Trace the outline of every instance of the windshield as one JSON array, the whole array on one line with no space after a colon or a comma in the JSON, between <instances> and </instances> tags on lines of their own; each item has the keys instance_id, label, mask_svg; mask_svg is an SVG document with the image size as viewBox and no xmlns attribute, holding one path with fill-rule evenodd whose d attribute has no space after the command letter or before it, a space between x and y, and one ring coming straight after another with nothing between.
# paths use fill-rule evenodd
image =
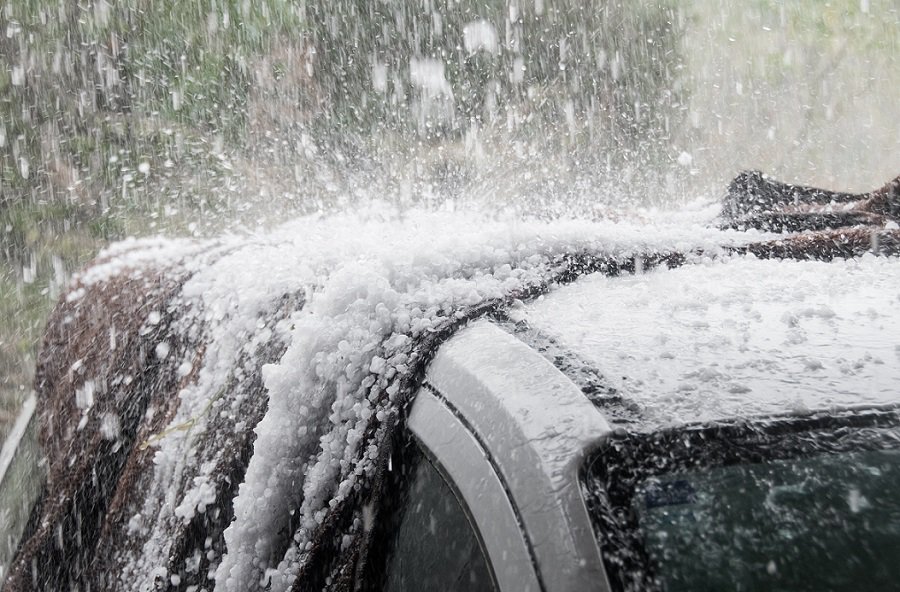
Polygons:
<instances>
[{"instance_id":1,"label":"windshield","mask_svg":"<svg viewBox=\"0 0 900 592\"><path fill-rule=\"evenodd\" d=\"M866 415L796 419L774 422L688 429L648 435L616 436L591 460L585 475L586 495L610 580L616 590L710 591L715 590L894 590L900 574L900 438L896 412L876 412Z\"/></svg>"}]
</instances>

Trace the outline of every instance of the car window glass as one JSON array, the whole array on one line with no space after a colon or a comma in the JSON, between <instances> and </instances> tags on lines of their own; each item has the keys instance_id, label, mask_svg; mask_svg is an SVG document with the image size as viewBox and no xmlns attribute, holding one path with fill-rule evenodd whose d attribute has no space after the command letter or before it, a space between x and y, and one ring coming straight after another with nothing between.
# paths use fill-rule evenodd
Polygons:
<instances>
[{"instance_id":1,"label":"car window glass","mask_svg":"<svg viewBox=\"0 0 900 592\"><path fill-rule=\"evenodd\" d=\"M832 455L698 470L650 478L638 487L634 503L646 547L668 591L719 590L729 588L753 590L894 590L900 573L900 504L895 493L900 486L900 452L894 450Z\"/></svg>"},{"instance_id":2,"label":"car window glass","mask_svg":"<svg viewBox=\"0 0 900 592\"><path fill-rule=\"evenodd\" d=\"M893 558L900 556L900 508L895 493L900 484L900 451L897 446L900 417L895 409L871 409L705 426L696 426L650 434L631 433L614 438L599 449L586 470L586 499L613 589L650 591L703 590L894 590L900 573Z\"/></svg>"},{"instance_id":3,"label":"car window glass","mask_svg":"<svg viewBox=\"0 0 900 592\"><path fill-rule=\"evenodd\" d=\"M490 570L476 533L465 511L437 469L417 450L406 487L406 503L399 504L387 519L387 523L396 525L386 537L388 549L384 578L384 590L392 592L433 591L461 591L472 592L495 590Z\"/></svg>"}]
</instances>

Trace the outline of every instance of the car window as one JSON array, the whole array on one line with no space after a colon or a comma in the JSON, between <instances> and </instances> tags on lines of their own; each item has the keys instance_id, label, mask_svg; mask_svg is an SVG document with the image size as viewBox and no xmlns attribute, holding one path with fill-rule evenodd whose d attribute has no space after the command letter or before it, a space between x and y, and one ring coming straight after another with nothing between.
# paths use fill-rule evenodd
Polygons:
<instances>
[{"instance_id":1,"label":"car window","mask_svg":"<svg viewBox=\"0 0 900 592\"><path fill-rule=\"evenodd\" d=\"M900 500L895 493L900 489L900 450L878 450L701 469L651 477L637 486L633 505L647 553L667 591L742 589L751 590L895 590L900 571Z\"/></svg>"},{"instance_id":2,"label":"car window","mask_svg":"<svg viewBox=\"0 0 900 592\"><path fill-rule=\"evenodd\" d=\"M739 590L894 590L900 574L900 525L900 508L895 493L900 483L900 414L897 409L872 409L724 424L691 427L648 434L626 433L612 438L598 449L585 472L585 495L610 582L616 591Z\"/></svg>"},{"instance_id":3,"label":"car window","mask_svg":"<svg viewBox=\"0 0 900 592\"><path fill-rule=\"evenodd\" d=\"M414 443L409 443L402 459L391 468L397 485L395 498L389 500L379 521L380 534L375 538L378 549L373 560L381 564L377 579L381 584L380 589L391 592L446 591L475 592L496 590L492 573L477 532L465 509L442 475Z\"/></svg>"}]
</instances>

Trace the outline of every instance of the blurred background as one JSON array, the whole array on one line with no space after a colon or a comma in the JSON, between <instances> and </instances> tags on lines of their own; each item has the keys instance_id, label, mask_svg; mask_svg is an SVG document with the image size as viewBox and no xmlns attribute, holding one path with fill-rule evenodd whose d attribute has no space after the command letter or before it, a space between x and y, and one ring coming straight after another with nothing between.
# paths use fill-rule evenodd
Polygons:
<instances>
[{"instance_id":1,"label":"blurred background","mask_svg":"<svg viewBox=\"0 0 900 592\"><path fill-rule=\"evenodd\" d=\"M729 179L743 168L758 168L785 180L859 192L875 188L900 173L900 0L724 0L603 2L583 0L7 0L0 8L0 439L31 386L34 355L46 316L71 275L113 239L156 234L204 236L224 231L249 232L294 215L352 208L375 200L402 208L477 208L513 215L623 217L720 197Z\"/></svg>"}]
</instances>

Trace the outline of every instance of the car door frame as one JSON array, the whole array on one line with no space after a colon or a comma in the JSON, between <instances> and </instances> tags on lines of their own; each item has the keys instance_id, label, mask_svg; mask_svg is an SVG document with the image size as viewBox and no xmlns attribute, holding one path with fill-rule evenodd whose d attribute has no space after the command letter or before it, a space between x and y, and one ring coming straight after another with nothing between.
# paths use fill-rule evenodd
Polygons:
<instances>
[{"instance_id":1,"label":"car door frame","mask_svg":"<svg viewBox=\"0 0 900 592\"><path fill-rule=\"evenodd\" d=\"M408 426L442 468L462 498L462 506L469 508L502 591L568 592L572 590L609 590L609 584L582 492L581 474L586 457L611 433L609 423L578 387L544 356L489 320L479 320L468 325L440 347L429 367L424 382L410 410Z\"/></svg>"},{"instance_id":2,"label":"car door frame","mask_svg":"<svg viewBox=\"0 0 900 592\"><path fill-rule=\"evenodd\" d=\"M490 456L474 434L432 389L426 386L419 390L409 416L408 426L423 450L459 498L460 505L468 512L499 589L503 591L541 592L545 589L541 582L533 549L525 535L521 520L497 471L491 463Z\"/></svg>"}]
</instances>

